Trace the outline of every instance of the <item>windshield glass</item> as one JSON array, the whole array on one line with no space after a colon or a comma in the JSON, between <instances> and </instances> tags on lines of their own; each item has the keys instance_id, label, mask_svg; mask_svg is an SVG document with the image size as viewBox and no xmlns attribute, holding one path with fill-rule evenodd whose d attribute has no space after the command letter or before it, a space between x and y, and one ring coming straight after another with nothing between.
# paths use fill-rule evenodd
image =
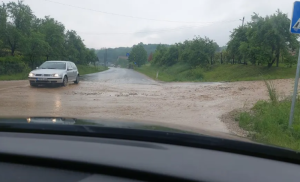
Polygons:
<instances>
[{"instance_id":1,"label":"windshield glass","mask_svg":"<svg viewBox=\"0 0 300 182\"><path fill-rule=\"evenodd\" d=\"M43 69L64 69L62 70L66 69L66 63L62 62L46 62L44 63L38 68Z\"/></svg>"},{"instance_id":2,"label":"windshield glass","mask_svg":"<svg viewBox=\"0 0 300 182\"><path fill-rule=\"evenodd\" d=\"M109 121L114 120L121 122L137 122L148 126L129 125L144 130L171 129L172 132L189 132L208 135L260 143L287 148L300 151L300 100L298 86L299 69L297 73L300 42L300 12L300 4L290 0L261 0L257 1L245 0L121 0L100 1L95 0L1 0L0 8L0 121L17 124L22 121L23 125L32 126L38 123L64 124L70 127L77 125L92 125L96 127L110 126L128 129L125 124L116 124ZM82 122L92 118L93 122ZM15 120L8 120L4 118L18 118ZM106 125L101 121L108 119ZM71 117L75 122L68 122ZM65 121L58 118L69 118Z\"/></svg>"}]
</instances>

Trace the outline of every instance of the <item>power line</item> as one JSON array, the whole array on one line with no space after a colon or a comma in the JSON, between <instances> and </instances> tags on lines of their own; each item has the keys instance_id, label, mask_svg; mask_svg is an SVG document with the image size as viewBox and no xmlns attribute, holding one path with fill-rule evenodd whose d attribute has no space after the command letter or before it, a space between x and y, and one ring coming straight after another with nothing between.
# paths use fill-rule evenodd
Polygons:
<instances>
[{"instance_id":1,"label":"power line","mask_svg":"<svg viewBox=\"0 0 300 182\"><path fill-rule=\"evenodd\" d=\"M109 34L131 34L146 33L152 33L161 32L170 31L184 29L192 28L205 27L203 26L194 26L192 27L186 27L182 28L168 29L161 30L149 31L133 32L123 32L107 33L99 33L83 32L79 32L77 33L86 34L96 35Z\"/></svg>"},{"instance_id":2,"label":"power line","mask_svg":"<svg viewBox=\"0 0 300 182\"><path fill-rule=\"evenodd\" d=\"M171 31L184 29L197 28L205 27L210 25L212 24L208 24L206 25L198 26L194 26L179 28L169 29L159 30L149 31L133 32L117 32L113 33L111 32L107 33L109 32L103 33L105 32L101 33L100 31L100 33L84 32L79 32L77 33L83 34L98 35L108 35L112 34L110 35L121 34L132 34L147 33L151 33L162 32Z\"/></svg>"},{"instance_id":3,"label":"power line","mask_svg":"<svg viewBox=\"0 0 300 182\"><path fill-rule=\"evenodd\" d=\"M168 20L156 19L141 17L127 15L114 13L110 12L103 11L87 8L76 6L68 4L58 2L50 0L43 0L45 1L58 4L75 8L80 9L96 12L117 16L125 17L130 18L141 19L153 21L167 22L176 23L196 23L194 24L200 23L198 24L203 23L201 24L210 23L227 22L238 21L236 20L221 21L215 22L188 22L180 21Z\"/></svg>"}]
</instances>

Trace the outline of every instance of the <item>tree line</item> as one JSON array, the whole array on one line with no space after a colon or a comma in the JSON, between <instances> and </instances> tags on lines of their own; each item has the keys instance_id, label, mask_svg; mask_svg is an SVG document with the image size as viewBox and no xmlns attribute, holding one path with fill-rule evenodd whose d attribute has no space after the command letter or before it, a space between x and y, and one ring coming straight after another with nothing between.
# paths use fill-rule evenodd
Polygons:
<instances>
[{"instance_id":1,"label":"tree line","mask_svg":"<svg viewBox=\"0 0 300 182\"><path fill-rule=\"evenodd\" d=\"M273 14L265 17L258 16L260 14L254 13L251 18L251 21L242 26L237 27L231 32L229 41L226 46L221 47L214 41L206 37L201 37L197 36L191 40L187 40L182 43L177 43L170 46L158 45L156 50L153 54L151 63L160 66L171 66L177 63L186 63L193 67L202 66L204 67L216 64L243 64L264 65L269 67L276 66L278 67L280 63L284 64L289 67L297 63L297 53L299 46L298 35L289 33L290 20L287 15L278 10Z\"/></svg>"},{"instance_id":2,"label":"tree line","mask_svg":"<svg viewBox=\"0 0 300 182\"><path fill-rule=\"evenodd\" d=\"M98 61L96 54L94 49L88 49L79 35L73 30L66 30L63 24L48 16L41 18L37 18L33 13L30 7L21 1L15 2L3 3L0 6L0 67L4 68L5 65L7 67L1 71L13 69L13 66L9 67L8 65L22 64L24 63L30 67L33 68L47 60L70 60L78 64L86 64Z\"/></svg>"},{"instance_id":3,"label":"tree line","mask_svg":"<svg viewBox=\"0 0 300 182\"><path fill-rule=\"evenodd\" d=\"M117 64L117 58L120 56L126 56L126 54L131 52L133 47L120 47L116 48L107 48L107 62L115 64L116 62ZM152 53L155 52L156 48L159 44L142 44L142 45L146 51L148 56ZM104 57L106 48L104 48L102 49L96 50L96 52L100 62L104 63ZM166 46L168 46L167 44Z\"/></svg>"},{"instance_id":4,"label":"tree line","mask_svg":"<svg viewBox=\"0 0 300 182\"><path fill-rule=\"evenodd\" d=\"M228 46L227 51L233 62L242 63L248 63L260 65L266 65L271 68L275 62L278 68L280 61L288 66L291 66L297 62L296 53L299 47L298 36L297 34L293 34L289 32L290 20L287 16L287 14L282 13L279 9L274 14L264 17L259 16L256 12L251 18L252 21L248 23L244 26L234 29L230 36L230 41L228 42Z\"/></svg>"}]
</instances>

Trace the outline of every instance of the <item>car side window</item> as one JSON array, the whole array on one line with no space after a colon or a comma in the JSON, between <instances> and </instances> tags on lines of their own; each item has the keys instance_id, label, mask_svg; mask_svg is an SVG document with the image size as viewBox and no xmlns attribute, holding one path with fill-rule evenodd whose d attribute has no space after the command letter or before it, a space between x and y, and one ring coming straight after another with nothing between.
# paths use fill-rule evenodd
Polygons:
<instances>
[{"instance_id":1,"label":"car side window","mask_svg":"<svg viewBox=\"0 0 300 182\"><path fill-rule=\"evenodd\" d=\"M77 68L75 64L73 63L71 63L73 67L74 70L77 70Z\"/></svg>"},{"instance_id":2,"label":"car side window","mask_svg":"<svg viewBox=\"0 0 300 182\"><path fill-rule=\"evenodd\" d=\"M71 64L69 63L67 63L67 68L70 69L68 68L73 68Z\"/></svg>"}]
</instances>

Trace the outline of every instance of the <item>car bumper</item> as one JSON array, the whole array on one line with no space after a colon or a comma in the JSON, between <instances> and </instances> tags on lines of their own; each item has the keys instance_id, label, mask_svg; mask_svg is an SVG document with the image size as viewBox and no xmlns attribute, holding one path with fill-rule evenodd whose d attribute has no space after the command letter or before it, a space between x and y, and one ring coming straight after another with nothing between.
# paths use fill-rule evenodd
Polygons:
<instances>
[{"instance_id":1,"label":"car bumper","mask_svg":"<svg viewBox=\"0 0 300 182\"><path fill-rule=\"evenodd\" d=\"M48 78L32 77L28 77L29 82L31 83L35 83L48 84L63 83L63 79L61 78Z\"/></svg>"}]
</instances>

